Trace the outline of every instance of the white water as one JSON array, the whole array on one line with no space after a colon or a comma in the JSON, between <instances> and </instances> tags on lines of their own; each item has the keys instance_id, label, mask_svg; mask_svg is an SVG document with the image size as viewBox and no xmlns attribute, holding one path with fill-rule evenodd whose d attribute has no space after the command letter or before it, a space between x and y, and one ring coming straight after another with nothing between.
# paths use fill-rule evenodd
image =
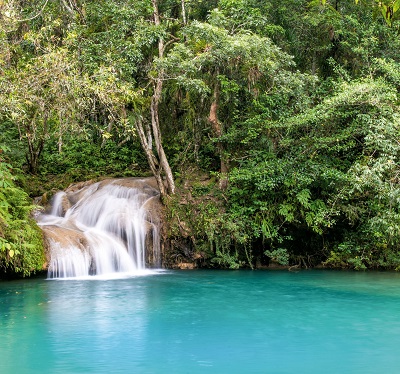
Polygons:
<instances>
[{"instance_id":1,"label":"white water","mask_svg":"<svg viewBox=\"0 0 400 374\"><path fill-rule=\"evenodd\" d=\"M146 267L146 235L152 235L152 266L160 267L159 227L153 221L151 213L145 208L151 200L159 198L158 191L148 185L143 188L131 187L126 179L121 185L117 180L109 182L99 182L71 193L60 192L55 195L50 213L38 216L38 223L44 230L50 249L50 255L48 271L48 278L83 278L91 276L102 277L111 277L143 274ZM133 186L137 186L140 180L131 180Z\"/></svg>"}]
</instances>

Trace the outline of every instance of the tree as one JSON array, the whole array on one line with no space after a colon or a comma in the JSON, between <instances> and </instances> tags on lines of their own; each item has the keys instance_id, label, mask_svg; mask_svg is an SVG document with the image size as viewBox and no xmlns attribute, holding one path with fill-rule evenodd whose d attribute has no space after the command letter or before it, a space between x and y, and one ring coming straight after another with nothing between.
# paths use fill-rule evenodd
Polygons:
<instances>
[{"instance_id":1,"label":"tree","mask_svg":"<svg viewBox=\"0 0 400 374\"><path fill-rule=\"evenodd\" d=\"M142 119L136 119L136 125L142 146L145 152L151 169L157 181L160 192L164 198L167 194L161 177L161 173L165 172L168 194L174 194L175 190L175 184L172 172L162 144L162 140L159 115L159 105L161 98L163 88L164 72L161 68L151 82L153 90L150 106L151 120L151 127L147 124L143 125ZM159 28L161 24L157 0L152 0L153 12L153 21L155 26ZM164 56L166 45L161 34L158 40L158 58L161 60ZM157 155L158 157L155 156L153 150L153 140Z\"/></svg>"},{"instance_id":2,"label":"tree","mask_svg":"<svg viewBox=\"0 0 400 374\"><path fill-rule=\"evenodd\" d=\"M4 134L11 134L13 127L20 141L25 142L26 163L29 172L34 173L38 171L41 156L46 142L57 142L58 152L61 152L65 134L89 133L90 127L96 127L104 141L109 135L114 124L118 124L120 134L129 132L125 108L127 102L135 101L138 95L126 84L118 79L118 75L113 66L96 65L92 70L82 64L77 30L81 25L72 25L70 19L64 20L63 8L49 9L44 6L30 22L21 20L24 9L13 10L12 16L4 19L7 25L2 36L3 46L9 48L2 54L9 59L0 78L0 93L3 105L0 112ZM105 125L93 124L93 119L99 119ZM70 24L68 33L63 21ZM74 9L79 13L75 4Z\"/></svg>"},{"instance_id":3,"label":"tree","mask_svg":"<svg viewBox=\"0 0 400 374\"><path fill-rule=\"evenodd\" d=\"M174 44L168 56L157 61L158 68L164 71L168 79L169 85L174 84L181 90L189 95L196 93L206 99L209 104L208 111L203 113L211 128L217 151L217 155L220 161L221 187L226 188L227 177L232 149L227 146L227 134L230 128L238 126L257 110L255 104L278 90L287 83L287 75L292 76L290 69L292 65L291 58L274 45L269 38L259 36L246 29L237 28L231 33L228 28L216 26L215 23L221 23L222 14L217 10L210 17L210 23L192 22L182 29L182 36L181 41ZM198 113L203 108L197 108Z\"/></svg>"},{"instance_id":4,"label":"tree","mask_svg":"<svg viewBox=\"0 0 400 374\"><path fill-rule=\"evenodd\" d=\"M378 9L385 20L388 26L392 26L394 21L399 19L398 18L399 14L398 12L400 8L400 1L398 0L380 1L376 0L374 0L370 6L374 9ZM361 1L355 0L356 5L357 4Z\"/></svg>"},{"instance_id":5,"label":"tree","mask_svg":"<svg viewBox=\"0 0 400 374\"><path fill-rule=\"evenodd\" d=\"M334 95L325 98L321 103L290 118L273 121L263 121L249 154L231 173L230 204L230 214L243 222L248 233L252 232L253 240L261 240L269 256L273 257L284 250L295 261L306 264L313 258L338 266L349 266L357 268L387 266L398 267L400 263L397 253L399 235L398 214L400 206L396 199L400 190L397 183L399 169L395 161L400 150L396 135L399 130L398 94L392 85L380 79L366 79L339 85ZM275 147L265 149L265 143L260 140L268 137Z\"/></svg>"}]
</instances>

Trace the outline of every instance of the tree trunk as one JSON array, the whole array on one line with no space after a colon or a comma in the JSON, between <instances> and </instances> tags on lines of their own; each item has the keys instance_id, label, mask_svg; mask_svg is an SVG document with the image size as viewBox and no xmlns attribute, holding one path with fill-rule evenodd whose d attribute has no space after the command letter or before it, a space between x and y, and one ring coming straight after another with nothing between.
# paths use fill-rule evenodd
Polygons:
<instances>
[{"instance_id":1,"label":"tree trunk","mask_svg":"<svg viewBox=\"0 0 400 374\"><path fill-rule=\"evenodd\" d=\"M160 128L159 123L159 116L158 112L160 97L161 99L162 85L162 80L158 77L154 85L154 91L151 102L151 121L154 140L161 169L164 171L166 177L168 192L170 194L175 194L175 185L173 175L167 158L164 151L162 144Z\"/></svg>"},{"instance_id":2,"label":"tree trunk","mask_svg":"<svg viewBox=\"0 0 400 374\"><path fill-rule=\"evenodd\" d=\"M220 88L218 83L216 82L214 90L213 100L210 107L210 110L208 119L212 126L212 128L216 137L219 138L221 137L223 132L221 124L218 119L218 113L220 93ZM218 152L220 159L220 170L221 174L220 181L220 188L223 190L227 189L228 181L227 175L228 176L229 167L228 162L224 153L224 148L222 142L218 140L217 145Z\"/></svg>"},{"instance_id":3,"label":"tree trunk","mask_svg":"<svg viewBox=\"0 0 400 374\"><path fill-rule=\"evenodd\" d=\"M37 125L35 122L37 115L37 111L32 120L30 125L25 126L26 128L26 137L28 145L28 151L26 155L26 159L28 166L29 173L36 174L39 167L39 162L40 156L44 148L45 142L45 137L48 132L47 123L47 119L46 115L43 119L43 134L41 135L37 133L38 131L36 127Z\"/></svg>"},{"instance_id":4,"label":"tree trunk","mask_svg":"<svg viewBox=\"0 0 400 374\"><path fill-rule=\"evenodd\" d=\"M150 127L147 124L146 129L143 127L143 123L141 119L138 119L135 124L140 140L142 147L145 152L149 165L153 174L155 178L162 197L166 196L167 194L164 183L161 176L161 170L158 161L153 152L152 145L152 136Z\"/></svg>"},{"instance_id":5,"label":"tree trunk","mask_svg":"<svg viewBox=\"0 0 400 374\"><path fill-rule=\"evenodd\" d=\"M138 132L142 146L144 150L151 169L159 187L162 197L175 193L175 185L172 171L162 145L162 140L159 119L159 105L161 98L163 85L164 71L160 70L157 77L153 81L153 93L151 99L150 109L151 115L151 126L141 120L136 120L136 128ZM154 25L159 26L160 24L160 18L158 8L157 0L152 0ZM164 54L165 46L163 39L161 37L158 42L158 52L159 58L162 58ZM167 187L167 191L161 176L162 172L165 175ZM153 139L157 156L154 154L153 147Z\"/></svg>"},{"instance_id":6,"label":"tree trunk","mask_svg":"<svg viewBox=\"0 0 400 374\"><path fill-rule=\"evenodd\" d=\"M39 166L39 162L40 156L44 148L44 144L45 142L43 138L42 138L35 144L34 140L29 136L27 137L28 147L28 153L26 154L26 158L28 166L28 169L30 173L35 174L37 173Z\"/></svg>"},{"instance_id":7,"label":"tree trunk","mask_svg":"<svg viewBox=\"0 0 400 374\"><path fill-rule=\"evenodd\" d=\"M187 24L186 12L185 5L185 0L181 0L182 16L184 26L185 25Z\"/></svg>"}]
</instances>

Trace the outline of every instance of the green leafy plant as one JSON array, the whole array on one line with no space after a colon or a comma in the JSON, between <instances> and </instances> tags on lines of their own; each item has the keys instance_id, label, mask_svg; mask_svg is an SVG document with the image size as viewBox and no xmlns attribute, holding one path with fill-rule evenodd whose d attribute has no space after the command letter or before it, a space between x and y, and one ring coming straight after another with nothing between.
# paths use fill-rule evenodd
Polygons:
<instances>
[{"instance_id":1,"label":"green leafy plant","mask_svg":"<svg viewBox=\"0 0 400 374\"><path fill-rule=\"evenodd\" d=\"M42 270L45 262L43 240L41 232L35 222L30 216L32 211L35 207L31 204L26 193L15 185L15 178L12 174L11 167L4 159L4 153L8 149L5 147L0 147L0 253L0 276L14 276L12 275L28 276L37 271Z\"/></svg>"}]
</instances>

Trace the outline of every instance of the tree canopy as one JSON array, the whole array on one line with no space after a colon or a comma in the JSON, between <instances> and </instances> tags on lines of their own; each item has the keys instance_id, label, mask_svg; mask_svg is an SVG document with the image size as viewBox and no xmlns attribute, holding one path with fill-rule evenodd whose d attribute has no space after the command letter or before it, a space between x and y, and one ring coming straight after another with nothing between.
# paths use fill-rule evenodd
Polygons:
<instances>
[{"instance_id":1,"label":"tree canopy","mask_svg":"<svg viewBox=\"0 0 400 374\"><path fill-rule=\"evenodd\" d=\"M399 108L400 68L399 16L400 1L210 0L75 0L41 1L0 0L0 144L3 150L0 162L4 191L0 189L0 245L3 267L25 274L36 268L23 255L22 247L38 246L35 225L28 217L33 207L27 199L64 186L70 182L104 176L132 176L150 173L156 178L165 204L168 218L165 237L178 257L193 259L200 265L232 268L261 266L273 262L294 266L324 266L357 268L400 268ZM27 225L33 229L23 238L16 238L17 225ZM15 195L24 202L16 212Z\"/></svg>"}]
</instances>

